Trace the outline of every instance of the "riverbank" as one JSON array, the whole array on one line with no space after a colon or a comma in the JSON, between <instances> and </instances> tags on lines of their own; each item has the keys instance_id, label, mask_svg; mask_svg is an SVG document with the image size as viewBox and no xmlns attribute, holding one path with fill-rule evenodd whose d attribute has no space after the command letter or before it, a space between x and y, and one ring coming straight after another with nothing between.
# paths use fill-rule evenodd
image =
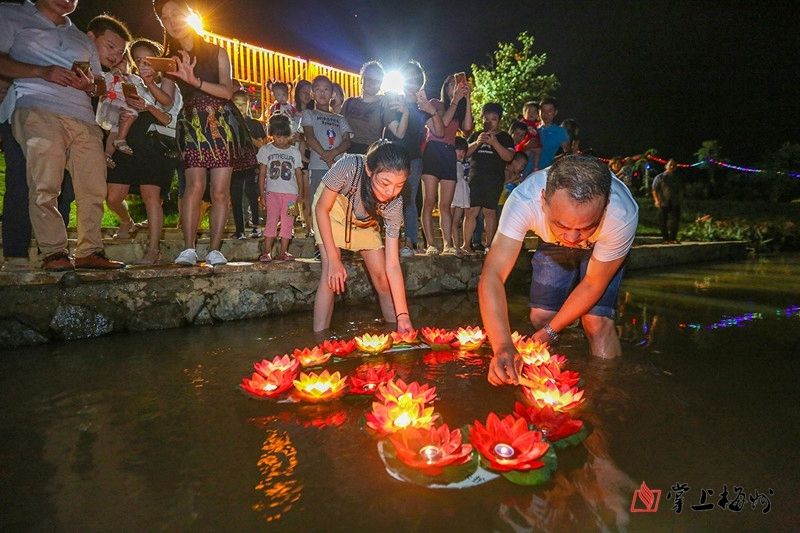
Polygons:
<instances>
[{"instance_id":1,"label":"riverbank","mask_svg":"<svg viewBox=\"0 0 800 533\"><path fill-rule=\"evenodd\" d=\"M52 273L37 271L21 273L0 273L0 346L6 349L26 345L101 336L114 332L155 330L207 324L311 310L320 274L320 263L312 259L301 259L291 262L234 262L215 268L203 265L191 268L168 265L153 267L130 267L120 271ZM481 258L434 257L419 256L403 260L407 292L411 300L421 297L476 290L482 264ZM701 262L740 259L747 254L746 243L684 243L677 245L652 244L652 240L644 239L632 249L627 269L634 270ZM345 261L348 272L347 289L336 308L368 304L377 307L373 290L362 261L354 258ZM526 282L530 275L529 251L526 247L520 255L512 282Z\"/></svg>"}]
</instances>

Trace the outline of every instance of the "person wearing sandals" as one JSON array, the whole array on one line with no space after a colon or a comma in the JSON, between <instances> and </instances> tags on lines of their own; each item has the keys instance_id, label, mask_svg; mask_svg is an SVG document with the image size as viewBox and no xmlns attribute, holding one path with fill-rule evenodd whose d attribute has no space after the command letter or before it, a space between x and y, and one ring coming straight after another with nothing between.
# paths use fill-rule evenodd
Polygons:
<instances>
[{"instance_id":1,"label":"person wearing sandals","mask_svg":"<svg viewBox=\"0 0 800 533\"><path fill-rule=\"evenodd\" d=\"M273 141L262 146L257 153L259 168L258 180L259 200L266 213L264 233L264 249L259 259L262 263L272 261L271 251L278 232L278 225L280 221L280 245L281 251L278 260L294 260L293 256L287 251L292 238L295 218L298 210L297 203L300 199L300 190L303 177L302 168L302 160L299 149L294 145L291 123L288 115L276 114L269 118L269 131Z\"/></svg>"},{"instance_id":2,"label":"person wearing sandals","mask_svg":"<svg viewBox=\"0 0 800 533\"><path fill-rule=\"evenodd\" d=\"M366 155L348 154L339 159L323 177L321 186L316 191L313 202L315 239L320 252L322 267L321 279L315 296L313 326L315 333L329 328L333 311L335 295L344 292L347 273L341 259L341 249L360 252L373 285L376 290L384 318L389 323L397 323L397 331L406 331L413 328L408 310L403 275L400 264L399 251L400 228L403 222L403 202L401 193L410 173L410 160L408 152L400 145L385 141L378 141L369 148ZM383 227L385 238L380 235Z\"/></svg>"},{"instance_id":3,"label":"person wearing sandals","mask_svg":"<svg viewBox=\"0 0 800 533\"><path fill-rule=\"evenodd\" d=\"M139 113L138 119L132 123L128 138L133 154L121 152L116 155L115 166L108 169L108 187L107 204L122 222L113 238L118 239L132 238L143 227L131 218L124 199L133 189L137 189L142 198L147 213L149 240L145 254L134 264L149 265L160 263L160 242L163 224L162 192L169 189L177 166L177 146L175 142L177 117L182 105L181 91L175 88L172 98L163 89L166 82L151 66L146 57L159 57L162 51L161 44L140 37L130 45L129 52L137 73L145 85L138 88L137 95L129 95L125 102Z\"/></svg>"},{"instance_id":4,"label":"person wearing sandals","mask_svg":"<svg viewBox=\"0 0 800 533\"><path fill-rule=\"evenodd\" d=\"M225 49L205 41L196 34L187 21L191 12L189 3L176 0L154 0L154 9L165 30L166 54L172 57L178 69L167 74L176 79L184 98L184 105L178 120L178 144L181 151L186 180L186 188L182 208L182 228L186 248L175 259L176 264L190 267L197 264L196 244L200 210L208 174L211 182L211 235L206 262L210 266L224 265L228 262L220 250L229 207L231 175L233 171L254 167L256 150L250 137L244 118L231 100L234 92L230 59Z\"/></svg>"}]
</instances>

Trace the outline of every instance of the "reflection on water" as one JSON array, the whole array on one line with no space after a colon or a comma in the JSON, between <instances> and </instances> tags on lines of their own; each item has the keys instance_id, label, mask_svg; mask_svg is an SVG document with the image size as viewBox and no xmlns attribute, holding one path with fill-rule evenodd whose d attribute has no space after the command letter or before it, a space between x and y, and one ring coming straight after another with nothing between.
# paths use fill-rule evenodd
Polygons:
<instances>
[{"instance_id":1,"label":"reflection on water","mask_svg":"<svg viewBox=\"0 0 800 533\"><path fill-rule=\"evenodd\" d=\"M261 447L261 454L258 459L257 466L260 473L260 478L254 489L259 495L259 500L252 505L252 509L263 516L267 522L278 520L286 513L290 511L295 503L301 498L303 487L295 477L295 472L298 463L297 450L287 432L269 429L266 433L266 437Z\"/></svg>"},{"instance_id":2,"label":"reflection on water","mask_svg":"<svg viewBox=\"0 0 800 533\"><path fill-rule=\"evenodd\" d=\"M304 405L251 400L236 391L236 385L252 371L252 362L315 344L306 315L295 315L199 328L139 333L20 350L0 362L0 529L256 530L265 526L290 531L386 531L791 530L800 522L794 473L800 460L797 446L786 446L800 431L797 384L800 361L800 256L629 275L623 283L617 324L626 356L614 361L592 360L580 328L568 328L556 349L584 379L587 401L579 415L593 430L582 446L558 451L558 470L550 482L534 489L516 486L501 479L464 491L430 491L396 482L387 475L375 449L375 440L363 430L363 413L370 408L371 398L346 397L330 404ZM511 413L517 396L511 387L494 388L486 382L487 357L451 351L409 350L370 358L390 365L399 379L429 383L437 388L436 412L453 428L485 419L488 412ZM411 301L415 324L451 328L475 323L479 317L475 294ZM703 486L719 493L725 485L770 493L771 510L692 512L688 505L697 503ZM335 334L344 337L382 328L369 305L336 315ZM662 492L661 510L652 514L630 513L633 491L643 483ZM512 327L528 335L526 287L518 287L510 298ZM678 516L664 497L675 482L688 484L687 509ZM328 364L329 369L352 375L361 359Z\"/></svg>"}]
</instances>

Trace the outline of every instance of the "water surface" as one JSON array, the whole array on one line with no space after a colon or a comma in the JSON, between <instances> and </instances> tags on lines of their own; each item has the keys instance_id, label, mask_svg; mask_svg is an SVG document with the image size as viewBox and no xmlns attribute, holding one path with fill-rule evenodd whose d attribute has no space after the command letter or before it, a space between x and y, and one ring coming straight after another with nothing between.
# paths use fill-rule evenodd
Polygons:
<instances>
[{"instance_id":1,"label":"water surface","mask_svg":"<svg viewBox=\"0 0 800 533\"><path fill-rule=\"evenodd\" d=\"M626 356L616 361L592 360L579 329L568 330L557 349L585 379L588 402L581 415L594 429L582 447L559 452L559 468L550 483L538 488L517 487L502 479L461 491L435 491L399 483L388 476L360 419L368 404L344 400L322 407L276 404L248 399L236 387L254 361L313 344L308 315L237 322L208 327L130 334L5 352L0 359L0 528L7 530L162 530L413 531L630 530L634 531L789 530L800 526L797 437L800 432L798 381L800 365L800 256L781 257L632 275L624 281L618 323ZM433 383L440 393L436 408L451 427L512 410L516 392L510 387L494 388L485 381L488 359L416 352L386 356L402 378ZM417 300L411 305L416 325L458 326L477 323L479 310L474 294ZM337 313L334 328L342 336L381 328L373 319L377 306ZM769 514L747 502L739 513L715 505L726 484L732 501L736 485L749 494L773 490ZM663 491L658 513L630 514L633 491L643 482ZM511 299L514 326L527 333L525 287ZM674 483L688 483L682 513L675 513L666 494ZM703 488L714 509L695 512ZM335 364L337 371L350 372L358 362Z\"/></svg>"}]
</instances>

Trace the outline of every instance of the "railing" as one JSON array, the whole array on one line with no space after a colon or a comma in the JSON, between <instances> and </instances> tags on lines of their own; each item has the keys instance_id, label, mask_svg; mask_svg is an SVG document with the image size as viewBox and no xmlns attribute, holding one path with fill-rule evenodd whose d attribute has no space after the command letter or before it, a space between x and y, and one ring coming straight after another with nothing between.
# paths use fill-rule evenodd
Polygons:
<instances>
[{"instance_id":1,"label":"railing","mask_svg":"<svg viewBox=\"0 0 800 533\"><path fill-rule=\"evenodd\" d=\"M311 80L318 75L325 75L343 87L345 97L360 95L360 75L313 61L287 55L216 34L204 30L202 36L206 41L224 48L227 52L231 61L233 78L248 86L259 88L262 105L259 120L267 120L264 114L272 101L266 84L271 81L280 81L291 83L294 88L299 80Z\"/></svg>"}]
</instances>

